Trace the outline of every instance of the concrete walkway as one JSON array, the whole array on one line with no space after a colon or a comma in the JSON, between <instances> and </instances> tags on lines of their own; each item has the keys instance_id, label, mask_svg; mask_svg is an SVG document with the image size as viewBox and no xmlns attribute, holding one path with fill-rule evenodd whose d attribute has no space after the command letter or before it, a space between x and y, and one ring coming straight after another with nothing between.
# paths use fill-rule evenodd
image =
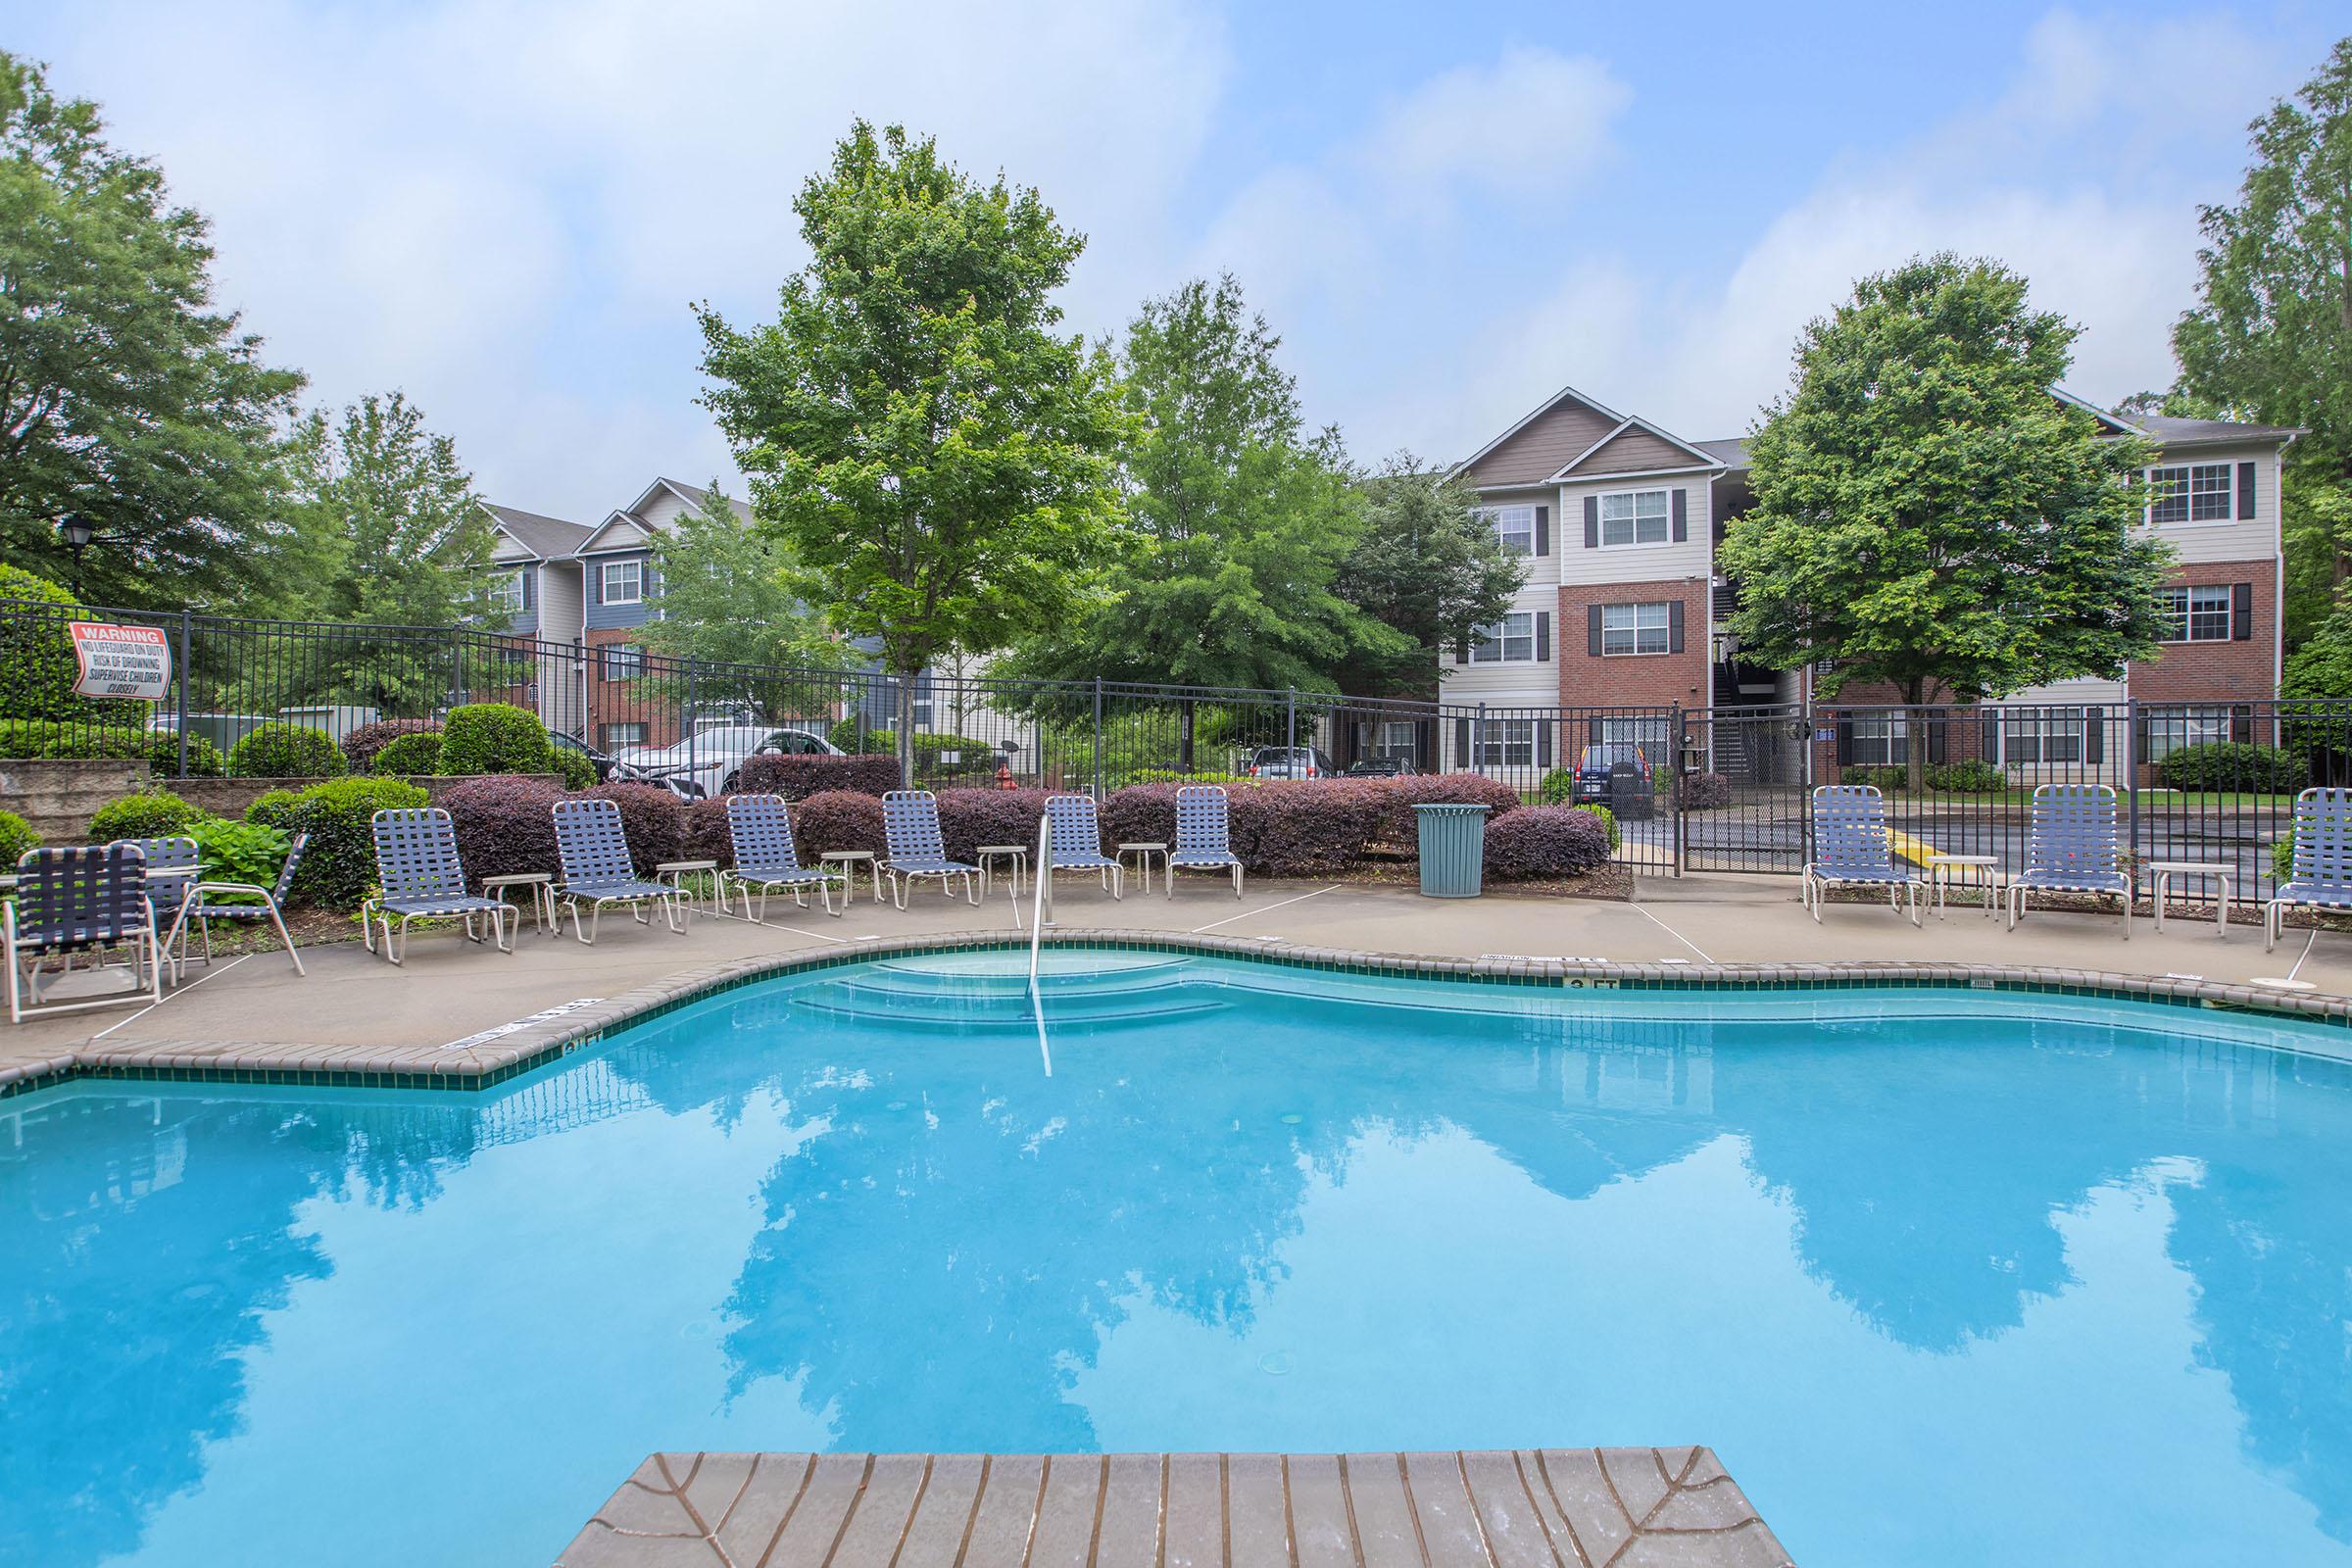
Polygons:
<instances>
[{"instance_id":1,"label":"concrete walkway","mask_svg":"<svg viewBox=\"0 0 2352 1568\"><path fill-rule=\"evenodd\" d=\"M1176 899L1135 891L1119 902L1072 878L1059 898L1062 928L1195 933L1386 956L1591 959L1648 964L1881 962L2022 964L2242 983L2293 974L2325 993L2352 996L2352 934L2293 932L2266 956L2258 927L2236 926L2218 941L2211 920L2171 919L2161 937L2143 917L2127 944L2114 914L2032 913L2014 934L1971 908L1914 927L1879 904L1833 905L1819 927L1800 909L1790 878L1712 876L1639 879L1634 904L1520 895L1436 902L1404 888L1256 882L1240 901L1206 880L1182 884ZM841 919L773 900L766 926L698 914L683 938L610 912L596 947L524 930L512 956L429 931L414 938L406 968L394 968L354 942L306 949L309 977L297 977L281 953L265 953L192 971L160 1007L96 1010L0 1028L0 1077L99 1047L119 1056L152 1041L161 1054L206 1041L364 1051L437 1049L552 1009L613 997L690 971L795 953L857 949L861 939L979 933L1016 938L1012 903L1001 889L983 907L925 891L904 912L862 895Z\"/></svg>"}]
</instances>

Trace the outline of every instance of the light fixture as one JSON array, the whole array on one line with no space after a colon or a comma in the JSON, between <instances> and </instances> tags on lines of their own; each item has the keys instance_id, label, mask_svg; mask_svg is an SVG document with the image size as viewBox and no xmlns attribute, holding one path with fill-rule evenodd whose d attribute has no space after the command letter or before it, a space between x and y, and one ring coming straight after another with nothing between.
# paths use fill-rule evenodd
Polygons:
<instances>
[{"instance_id":1,"label":"light fixture","mask_svg":"<svg viewBox=\"0 0 2352 1568\"><path fill-rule=\"evenodd\" d=\"M59 520L59 527L62 538L68 549L77 555L88 547L95 535L95 525L87 516L79 514L68 514Z\"/></svg>"}]
</instances>

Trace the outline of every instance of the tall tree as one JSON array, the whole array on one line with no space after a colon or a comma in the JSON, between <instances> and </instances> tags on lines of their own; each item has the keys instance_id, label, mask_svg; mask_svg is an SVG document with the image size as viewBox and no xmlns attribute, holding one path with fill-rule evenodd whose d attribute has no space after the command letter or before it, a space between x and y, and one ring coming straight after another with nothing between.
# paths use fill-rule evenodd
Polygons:
<instances>
[{"instance_id":1,"label":"tall tree","mask_svg":"<svg viewBox=\"0 0 2352 1568\"><path fill-rule=\"evenodd\" d=\"M1335 586L1341 598L1401 634L1408 646L1393 653L1363 652L1339 673L1343 690L1373 695L1426 695L1451 666L1441 655L1503 616L1527 574L1527 561L1507 550L1478 509L1476 492L1467 484L1426 467L1409 453L1398 453L1363 484L1367 501L1365 531L1341 567Z\"/></svg>"},{"instance_id":2,"label":"tall tree","mask_svg":"<svg viewBox=\"0 0 2352 1568\"><path fill-rule=\"evenodd\" d=\"M643 642L657 652L710 662L846 668L844 645L827 631L820 613L807 600L810 585L792 568L774 536L749 527L714 480L702 507L680 515L673 531L658 537L653 547L656 588L647 606L653 616L643 627Z\"/></svg>"},{"instance_id":3,"label":"tall tree","mask_svg":"<svg viewBox=\"0 0 2352 1568\"><path fill-rule=\"evenodd\" d=\"M1338 575L1365 531L1365 504L1336 430L1305 431L1293 379L1275 361L1280 339L1245 305L1240 284L1228 274L1213 284L1199 279L1145 305L1130 327L1119 357L1120 385L1134 423L1123 458L1131 524L1113 597L1084 618L1049 630L997 665L1006 674L1067 678L1087 676L1267 689L1336 690L1334 673L1354 657L1399 655L1407 640L1336 592Z\"/></svg>"},{"instance_id":4,"label":"tall tree","mask_svg":"<svg viewBox=\"0 0 2352 1568\"><path fill-rule=\"evenodd\" d=\"M2143 499L2136 473L2153 456L2144 442L2102 438L2089 414L2051 395L2069 366L2076 325L2029 307L2027 280L1997 264L1939 255L1860 281L1850 301L1805 327L1796 353L1796 383L1751 432L1753 509L1729 524L1719 559L1740 594L1731 624L1749 658L1783 668L1832 660L1816 689L1832 698L1848 682L1890 682L1905 705L1997 697L2041 681L2118 673L2125 662L2153 652L2164 625L2159 597L2170 555L2137 524ZM1909 749L1914 785L1924 767L1925 747Z\"/></svg>"},{"instance_id":5,"label":"tall tree","mask_svg":"<svg viewBox=\"0 0 2352 1568\"><path fill-rule=\"evenodd\" d=\"M426 429L421 412L398 393L366 396L331 422L323 412L303 418L291 441L298 501L292 514L313 555L313 587L300 611L316 619L440 627L490 615L492 529L449 437Z\"/></svg>"},{"instance_id":6,"label":"tall tree","mask_svg":"<svg viewBox=\"0 0 2352 1568\"><path fill-rule=\"evenodd\" d=\"M284 453L277 440L303 377L262 364L259 341L213 305L207 221L196 212L170 204L162 172L151 163L109 146L96 105L55 97L40 67L0 52L0 556L76 586L89 601L148 607L270 598L276 551L290 539L283 522ZM61 543L57 522L70 514L88 518L97 531L85 558L75 562Z\"/></svg>"},{"instance_id":7,"label":"tall tree","mask_svg":"<svg viewBox=\"0 0 2352 1568\"><path fill-rule=\"evenodd\" d=\"M896 678L901 766L910 769L914 675L951 649L989 650L1058 623L1077 609L1117 509L1111 463L1119 417L1098 359L1055 331L1062 315L1054 298L1085 241L1061 226L1034 189L977 183L941 159L934 142L858 122L836 149L830 170L808 180L794 203L812 261L785 283L775 322L739 332L707 306L698 309L713 389L705 396L751 479L756 518L822 587L840 628L878 639L882 663Z\"/></svg>"},{"instance_id":8,"label":"tall tree","mask_svg":"<svg viewBox=\"0 0 2352 1568\"><path fill-rule=\"evenodd\" d=\"M2288 448L2282 523L2287 558L2286 636L2297 643L2329 613L2338 588L2352 577L2352 37L2346 37L2292 99L2278 102L2249 127L2253 157L2235 204L2201 208L2199 303L2176 324L2173 341L2183 392L2232 416L2309 431Z\"/></svg>"}]
</instances>

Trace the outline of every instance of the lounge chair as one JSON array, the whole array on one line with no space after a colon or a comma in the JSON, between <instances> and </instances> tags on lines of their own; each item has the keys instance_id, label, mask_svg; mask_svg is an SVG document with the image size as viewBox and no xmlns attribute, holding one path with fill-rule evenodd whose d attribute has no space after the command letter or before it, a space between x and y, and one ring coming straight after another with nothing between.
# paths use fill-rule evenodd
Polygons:
<instances>
[{"instance_id":1,"label":"lounge chair","mask_svg":"<svg viewBox=\"0 0 2352 1568\"><path fill-rule=\"evenodd\" d=\"M1230 869L1236 899L1243 897L1245 872L1241 859L1232 853L1229 841L1229 800L1224 787L1209 785L1181 786L1176 793L1175 846L1165 860L1167 895L1172 901L1175 870L1182 868L1208 870Z\"/></svg>"},{"instance_id":2,"label":"lounge chair","mask_svg":"<svg viewBox=\"0 0 2352 1568\"><path fill-rule=\"evenodd\" d=\"M2352 909L2352 788L2311 788L2298 795L2293 809L2293 842L2289 879L2278 885L2265 905L2266 951L2275 946L2287 908Z\"/></svg>"},{"instance_id":3,"label":"lounge chair","mask_svg":"<svg viewBox=\"0 0 2352 1568\"><path fill-rule=\"evenodd\" d=\"M593 945L605 906L617 903L628 906L639 923L647 923L646 905L660 905L672 934L686 934L679 887L641 879L635 871L618 806L608 798L561 799L551 807L562 873L555 897L567 902L574 921L575 935L585 945ZM591 908L590 918L584 924L580 912L583 903Z\"/></svg>"},{"instance_id":4,"label":"lounge chair","mask_svg":"<svg viewBox=\"0 0 2352 1568\"><path fill-rule=\"evenodd\" d=\"M488 916L499 951L513 953L509 922L518 925L520 910L498 900L469 895L449 813L438 808L377 809L371 819L379 893L362 906L363 939L369 952L375 952L375 925L381 922L384 957L396 965L404 963L409 923L419 918L460 918L466 940L477 942L476 916ZM401 916L397 945L390 917Z\"/></svg>"},{"instance_id":5,"label":"lounge chair","mask_svg":"<svg viewBox=\"0 0 2352 1568\"><path fill-rule=\"evenodd\" d=\"M799 861L786 800L776 794L738 794L727 797L725 808L735 865L718 873L718 905L723 912L730 898L730 882L743 890L745 919L763 922L767 896L778 887L791 889L797 906L804 907L807 888L816 886L826 913L838 916L846 911L847 890L842 910L833 906L832 886L842 873L805 868ZM753 889L759 893L759 912L754 915Z\"/></svg>"},{"instance_id":6,"label":"lounge chair","mask_svg":"<svg viewBox=\"0 0 2352 1568\"><path fill-rule=\"evenodd\" d=\"M135 846L143 853L146 881L146 895L153 909L160 942L175 985L185 958L173 958L172 940L180 933L185 902L191 897L201 857L200 847L194 837L169 836L157 838L120 840L115 842Z\"/></svg>"},{"instance_id":7,"label":"lounge chair","mask_svg":"<svg viewBox=\"0 0 2352 1568\"><path fill-rule=\"evenodd\" d=\"M882 797L887 853L880 867L889 877L895 905L903 910L906 906L906 889L902 877L909 884L922 877L936 877L941 881L943 894L950 894L950 882L961 876L968 901L979 905L978 867L947 858L935 796L928 791L890 791Z\"/></svg>"},{"instance_id":8,"label":"lounge chair","mask_svg":"<svg viewBox=\"0 0 2352 1568\"><path fill-rule=\"evenodd\" d=\"M187 927L192 921L197 927L203 947L202 961L209 965L213 959L208 926L213 918L243 922L266 919L274 926L298 975L306 973L281 912L307 847L308 833L298 833L292 840L277 877L270 887L220 881L197 881L182 904L165 943L167 951L174 951L176 938L175 973L190 961L186 953ZM252 902L227 902L230 894Z\"/></svg>"},{"instance_id":9,"label":"lounge chair","mask_svg":"<svg viewBox=\"0 0 2352 1568\"><path fill-rule=\"evenodd\" d=\"M17 861L18 887L14 899L0 903L0 938L5 941L10 1020L132 1004L161 1003L164 960L153 909L146 895L145 856L135 843L120 842L104 846L30 850ZM41 960L62 956L71 974L74 955L123 945L130 947L134 989L86 1000L45 1004L41 998Z\"/></svg>"},{"instance_id":10,"label":"lounge chair","mask_svg":"<svg viewBox=\"0 0 2352 1568\"><path fill-rule=\"evenodd\" d=\"M1827 892L1834 886L1886 886L1890 908L1901 909L1898 894L1907 899L1910 922L1916 927L1921 923L1919 901L1924 885L1918 874L1893 864L1881 791L1868 785L1824 785L1812 792L1814 857L1801 869L1800 896L1818 925Z\"/></svg>"},{"instance_id":11,"label":"lounge chair","mask_svg":"<svg viewBox=\"0 0 2352 1568\"><path fill-rule=\"evenodd\" d=\"M1050 879L1054 871L1071 870L1094 873L1115 900L1123 898L1123 868L1115 858L1102 855L1102 838L1096 803L1090 797L1079 795L1054 795L1045 804L1049 850L1040 873Z\"/></svg>"},{"instance_id":12,"label":"lounge chair","mask_svg":"<svg viewBox=\"0 0 2352 1568\"><path fill-rule=\"evenodd\" d=\"M2033 794L2026 869L2011 879L2008 890L2008 928L2013 931L2024 910L2028 891L2082 893L2119 896L2123 906L2124 939L2129 941L2134 889L2118 821L2116 790L2105 784L2042 784Z\"/></svg>"}]
</instances>

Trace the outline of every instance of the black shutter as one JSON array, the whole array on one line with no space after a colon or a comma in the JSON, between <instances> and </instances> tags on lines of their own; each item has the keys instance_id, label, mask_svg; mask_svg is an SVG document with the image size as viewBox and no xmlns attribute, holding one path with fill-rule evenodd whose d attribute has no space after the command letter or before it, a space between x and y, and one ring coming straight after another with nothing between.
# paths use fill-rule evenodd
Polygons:
<instances>
[{"instance_id":1,"label":"black shutter","mask_svg":"<svg viewBox=\"0 0 2352 1568\"><path fill-rule=\"evenodd\" d=\"M2255 464L2251 462L2242 462L2237 465L2236 479L2236 521L2252 520L2255 516Z\"/></svg>"},{"instance_id":2,"label":"black shutter","mask_svg":"<svg viewBox=\"0 0 2352 1568\"><path fill-rule=\"evenodd\" d=\"M1548 769L1552 762L1552 726L1549 721L1540 718L1535 722L1536 736L1536 762L1538 766Z\"/></svg>"},{"instance_id":3,"label":"black shutter","mask_svg":"<svg viewBox=\"0 0 2352 1568\"><path fill-rule=\"evenodd\" d=\"M1536 658L1539 662L1548 662L1551 657L1550 612L1539 610L1536 613L1535 628L1535 648Z\"/></svg>"},{"instance_id":4,"label":"black shutter","mask_svg":"<svg viewBox=\"0 0 2352 1568\"><path fill-rule=\"evenodd\" d=\"M1979 757L1984 760L1997 762L1999 759L1999 722L1997 710L1986 707L1980 710Z\"/></svg>"},{"instance_id":5,"label":"black shutter","mask_svg":"<svg viewBox=\"0 0 2352 1568\"><path fill-rule=\"evenodd\" d=\"M1455 653L1455 663L1460 664L1467 664L1470 661L1470 643L1467 638L1457 642Z\"/></svg>"},{"instance_id":6,"label":"black shutter","mask_svg":"<svg viewBox=\"0 0 2352 1568\"><path fill-rule=\"evenodd\" d=\"M1927 763L1932 766L1947 761L1948 724L1945 716L1939 713L1929 717L1927 724Z\"/></svg>"},{"instance_id":7,"label":"black shutter","mask_svg":"<svg viewBox=\"0 0 2352 1568\"><path fill-rule=\"evenodd\" d=\"M1470 754L1470 718L1457 716L1456 723L1454 748L1455 754L1454 768L1468 768L1475 765Z\"/></svg>"},{"instance_id":8,"label":"black shutter","mask_svg":"<svg viewBox=\"0 0 2352 1568\"><path fill-rule=\"evenodd\" d=\"M1669 653L1680 654L1685 651L1685 602L1679 598L1669 602Z\"/></svg>"},{"instance_id":9,"label":"black shutter","mask_svg":"<svg viewBox=\"0 0 2352 1568\"><path fill-rule=\"evenodd\" d=\"M2142 707L2134 710L2132 744L2133 758L2143 764L2149 763L2150 725L2148 710Z\"/></svg>"},{"instance_id":10,"label":"black shutter","mask_svg":"<svg viewBox=\"0 0 2352 1568\"><path fill-rule=\"evenodd\" d=\"M1671 494L1672 541L1680 543L1688 540L1687 490L1677 487Z\"/></svg>"},{"instance_id":11,"label":"black shutter","mask_svg":"<svg viewBox=\"0 0 2352 1568\"><path fill-rule=\"evenodd\" d=\"M588 589L589 603L599 605L603 604L602 593L602 564L592 561L586 564L584 574L588 581Z\"/></svg>"},{"instance_id":12,"label":"black shutter","mask_svg":"<svg viewBox=\"0 0 2352 1568\"><path fill-rule=\"evenodd\" d=\"M1838 717L1835 724L1836 738L1836 760L1839 766L1849 765L1852 761L1854 746L1853 723L1851 717Z\"/></svg>"},{"instance_id":13,"label":"black shutter","mask_svg":"<svg viewBox=\"0 0 2352 1568\"><path fill-rule=\"evenodd\" d=\"M1599 525L1598 503L1596 496L1588 495L1584 500L1584 522L1585 548L1593 549L1599 546Z\"/></svg>"},{"instance_id":14,"label":"black shutter","mask_svg":"<svg viewBox=\"0 0 2352 1568\"><path fill-rule=\"evenodd\" d=\"M1420 719L1415 721L1414 752L1414 765L1417 770L1428 771L1435 767L1434 747L1434 719Z\"/></svg>"},{"instance_id":15,"label":"black shutter","mask_svg":"<svg viewBox=\"0 0 2352 1568\"><path fill-rule=\"evenodd\" d=\"M1589 722L1589 735L1590 743L1595 745L1603 744L1604 738L1604 721L1599 715L1592 715Z\"/></svg>"},{"instance_id":16,"label":"black shutter","mask_svg":"<svg viewBox=\"0 0 2352 1568\"><path fill-rule=\"evenodd\" d=\"M2252 743L2253 737L2252 709L2247 705L2238 705L2231 708L2231 741L2241 744Z\"/></svg>"},{"instance_id":17,"label":"black shutter","mask_svg":"<svg viewBox=\"0 0 2352 1568\"><path fill-rule=\"evenodd\" d=\"M536 573L535 568L526 566L517 570L521 590L520 597L520 609L526 612L533 608L535 579Z\"/></svg>"},{"instance_id":18,"label":"black shutter","mask_svg":"<svg viewBox=\"0 0 2352 1568\"><path fill-rule=\"evenodd\" d=\"M1535 509L1534 543L1534 554L1539 557L1548 555L1550 547L1549 536L1549 507L1538 505Z\"/></svg>"},{"instance_id":19,"label":"black shutter","mask_svg":"<svg viewBox=\"0 0 2352 1568\"><path fill-rule=\"evenodd\" d=\"M2082 709L2082 719L2084 728L2082 754L2084 763L2094 765L2103 762L2105 716L2103 707L2089 706Z\"/></svg>"},{"instance_id":20,"label":"black shutter","mask_svg":"<svg viewBox=\"0 0 2352 1568\"><path fill-rule=\"evenodd\" d=\"M1598 658L1602 656L1602 608L1598 605L1588 606L1588 657Z\"/></svg>"},{"instance_id":21,"label":"black shutter","mask_svg":"<svg viewBox=\"0 0 2352 1568\"><path fill-rule=\"evenodd\" d=\"M2231 640L2251 640L2253 633L2253 604L2251 583L2237 583L2231 587Z\"/></svg>"}]
</instances>

